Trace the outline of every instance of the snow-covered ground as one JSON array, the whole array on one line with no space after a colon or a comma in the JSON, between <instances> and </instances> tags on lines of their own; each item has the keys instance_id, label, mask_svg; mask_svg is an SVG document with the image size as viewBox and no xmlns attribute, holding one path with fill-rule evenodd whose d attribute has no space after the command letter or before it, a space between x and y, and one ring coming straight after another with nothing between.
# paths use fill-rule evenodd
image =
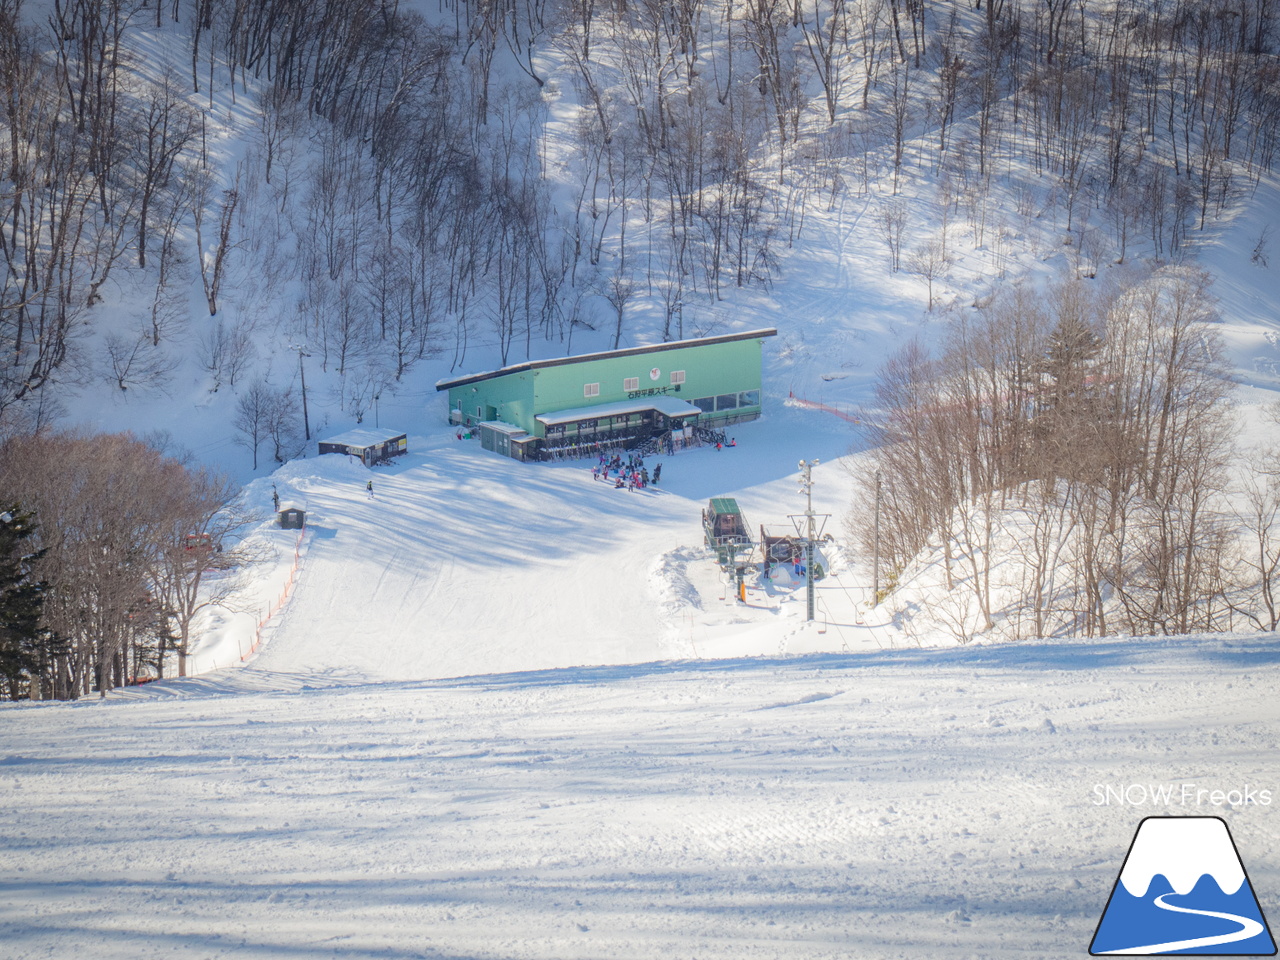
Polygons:
<instances>
[{"instance_id":1,"label":"snow-covered ground","mask_svg":"<svg viewBox=\"0 0 1280 960\"><path fill-rule=\"evenodd\" d=\"M696 449L649 461L664 464L660 485L630 492L593 480L587 462L532 466L493 455L447 430L410 435L409 453L390 467L369 470L353 460L333 455L294 462L248 488L254 504L269 509L272 490L309 511L301 567L283 611L269 620L257 666L371 680L425 679L494 672L674 659L892 648L906 643L900 632L866 614L867 578L843 545L850 490L844 459L852 439L848 422L823 412L774 402L764 420L734 428L736 447ZM702 539L701 511L711 496L736 496L754 535L760 526L792 532L791 516L805 511L796 464L817 458L813 503L838 541L824 547L831 574L816 584L816 619L807 625L804 583L788 569L749 578L746 603L738 602ZM252 644L254 624L276 596L293 557L293 535L267 524L260 533L271 540L276 557L272 574L258 576L254 596L237 600L245 614L218 613L194 659L193 673L236 664ZM376 486L371 500L364 489L370 478Z\"/></svg>"},{"instance_id":2,"label":"snow-covered ground","mask_svg":"<svg viewBox=\"0 0 1280 960\"><path fill-rule=\"evenodd\" d=\"M236 666L121 691L101 703L6 705L0 712L0 937L5 957L679 958L688 957L1083 957L1138 821L1148 814L1218 814L1228 820L1264 910L1280 914L1280 824L1272 812L1280 735L1280 660L1272 637L1129 639L920 649L886 624L858 623L866 582L855 559L832 549L833 575L820 583L818 622L805 626L802 590L755 582L744 605L726 591L700 538L699 509L711 495L737 495L751 524L783 525L803 508L794 463L817 456L815 508L841 518L848 495L846 422L823 412L775 404L761 422L737 428L737 448L687 451L665 459L660 489L631 493L593 482L585 465L519 465L441 432L410 436L411 455L373 472L336 455L296 462L250 488L251 497L305 503L310 522L293 591L264 631L264 648L240 665L248 616L228 617L194 659L203 672L220 657ZM268 602L292 560L293 533L272 531L279 557L260 578ZM1212 790L1241 792L1235 805L1212 803ZM1168 803L1152 801L1150 786L1170 790Z\"/></svg>"},{"instance_id":3,"label":"snow-covered ground","mask_svg":"<svg viewBox=\"0 0 1280 960\"><path fill-rule=\"evenodd\" d=\"M1276 777L1280 660L1270 639L1195 638L1040 644L576 668L447 680L373 683L318 677L303 663L248 669L136 689L106 702L7 708L0 719L0 950L7 958L64 957L618 958L755 957L1083 957L1139 819L1150 814L1218 814L1228 820L1265 914L1280 915L1280 827L1271 805L1180 804L1182 783L1204 790L1280 792ZM1139 801L1149 785L1172 785L1171 804L1100 804L1108 785Z\"/></svg>"}]
</instances>

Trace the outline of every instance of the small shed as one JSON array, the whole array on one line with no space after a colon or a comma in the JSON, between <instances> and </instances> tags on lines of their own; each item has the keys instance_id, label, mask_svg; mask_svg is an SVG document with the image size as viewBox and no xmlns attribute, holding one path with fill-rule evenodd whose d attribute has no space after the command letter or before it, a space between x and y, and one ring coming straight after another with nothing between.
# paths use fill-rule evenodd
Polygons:
<instances>
[{"instance_id":1,"label":"small shed","mask_svg":"<svg viewBox=\"0 0 1280 960\"><path fill-rule=\"evenodd\" d=\"M318 451L320 455L336 453L359 457L366 466L381 460L407 453L407 433L390 430L359 428L319 442Z\"/></svg>"},{"instance_id":2,"label":"small shed","mask_svg":"<svg viewBox=\"0 0 1280 960\"><path fill-rule=\"evenodd\" d=\"M519 427L499 421L486 421L478 424L476 428L478 432L482 448L514 459L524 459L527 447L519 442L534 440L525 430Z\"/></svg>"},{"instance_id":3,"label":"small shed","mask_svg":"<svg viewBox=\"0 0 1280 960\"><path fill-rule=\"evenodd\" d=\"M278 518L281 529L295 529L300 530L304 528L306 512L303 508L288 506L278 510Z\"/></svg>"},{"instance_id":4,"label":"small shed","mask_svg":"<svg viewBox=\"0 0 1280 960\"><path fill-rule=\"evenodd\" d=\"M772 564L788 565L803 555L804 549L800 538L793 530L769 529L762 525L760 529L760 540L766 574Z\"/></svg>"}]
</instances>

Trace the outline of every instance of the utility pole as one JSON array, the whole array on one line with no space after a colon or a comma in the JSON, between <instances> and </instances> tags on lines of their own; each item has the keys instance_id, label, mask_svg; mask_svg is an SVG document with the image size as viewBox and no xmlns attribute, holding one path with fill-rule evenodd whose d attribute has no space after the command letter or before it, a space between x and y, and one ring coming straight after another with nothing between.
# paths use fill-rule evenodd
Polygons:
<instances>
[{"instance_id":1,"label":"utility pole","mask_svg":"<svg viewBox=\"0 0 1280 960\"><path fill-rule=\"evenodd\" d=\"M802 473L800 492L806 495L807 501L805 514L806 526L804 537L806 585L806 621L815 620L815 596L813 572L813 557L814 543L817 537L815 517L812 505L812 489L811 468L820 464L817 458L811 461L800 460L799 467Z\"/></svg>"},{"instance_id":2,"label":"utility pole","mask_svg":"<svg viewBox=\"0 0 1280 960\"><path fill-rule=\"evenodd\" d=\"M879 563L880 529L881 485L881 471L877 469L875 475L874 525L873 544L873 594L872 607L878 605L879 599Z\"/></svg>"},{"instance_id":3,"label":"utility pole","mask_svg":"<svg viewBox=\"0 0 1280 960\"><path fill-rule=\"evenodd\" d=\"M302 402L304 421L304 434L307 441L311 440L309 428L309 421L307 403L307 396L303 358L311 356L306 351L305 344L293 344L290 348L297 350L299 358L299 368L301 387Z\"/></svg>"}]
</instances>

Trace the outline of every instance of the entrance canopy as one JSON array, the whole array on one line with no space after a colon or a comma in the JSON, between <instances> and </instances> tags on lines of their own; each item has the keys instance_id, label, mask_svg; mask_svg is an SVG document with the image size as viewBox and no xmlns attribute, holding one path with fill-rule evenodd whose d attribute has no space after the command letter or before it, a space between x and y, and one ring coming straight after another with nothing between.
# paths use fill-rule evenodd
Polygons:
<instances>
[{"instance_id":1,"label":"entrance canopy","mask_svg":"<svg viewBox=\"0 0 1280 960\"><path fill-rule=\"evenodd\" d=\"M573 423L583 420L616 416L653 410L673 419L699 415L702 411L698 407L673 396L655 396L570 409L537 415L535 419L548 427Z\"/></svg>"}]
</instances>

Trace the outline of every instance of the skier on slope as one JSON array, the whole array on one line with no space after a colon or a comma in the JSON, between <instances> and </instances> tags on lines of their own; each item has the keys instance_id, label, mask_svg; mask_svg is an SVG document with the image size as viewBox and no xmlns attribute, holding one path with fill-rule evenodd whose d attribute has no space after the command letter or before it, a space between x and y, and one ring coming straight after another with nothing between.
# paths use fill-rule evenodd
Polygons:
<instances>
[{"instance_id":1,"label":"skier on slope","mask_svg":"<svg viewBox=\"0 0 1280 960\"><path fill-rule=\"evenodd\" d=\"M367 492L367 496L370 500L374 499L372 479L367 482L366 488Z\"/></svg>"}]
</instances>

